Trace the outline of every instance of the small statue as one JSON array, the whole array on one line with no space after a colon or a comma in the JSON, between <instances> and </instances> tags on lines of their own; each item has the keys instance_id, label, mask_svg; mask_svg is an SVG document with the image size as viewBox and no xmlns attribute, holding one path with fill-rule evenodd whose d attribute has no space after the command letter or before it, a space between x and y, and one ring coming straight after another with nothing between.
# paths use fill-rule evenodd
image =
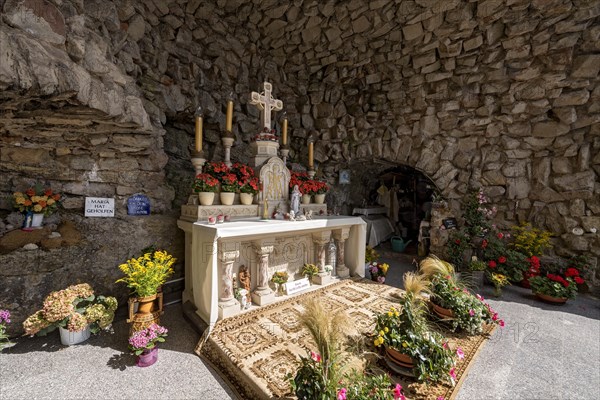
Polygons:
<instances>
[{"instance_id":1,"label":"small statue","mask_svg":"<svg viewBox=\"0 0 600 400\"><path fill-rule=\"evenodd\" d=\"M307 220L312 220L313 216L313 212L312 210L308 210L305 214Z\"/></svg>"},{"instance_id":2,"label":"small statue","mask_svg":"<svg viewBox=\"0 0 600 400\"><path fill-rule=\"evenodd\" d=\"M306 221L306 219L307 219L305 215L300 215L294 220L299 221Z\"/></svg>"},{"instance_id":3,"label":"small statue","mask_svg":"<svg viewBox=\"0 0 600 400\"><path fill-rule=\"evenodd\" d=\"M286 215L287 219L291 221L295 221L296 220L295 217L295 212L293 210L289 210L291 211Z\"/></svg>"},{"instance_id":4,"label":"small statue","mask_svg":"<svg viewBox=\"0 0 600 400\"><path fill-rule=\"evenodd\" d=\"M293 190L291 194L290 207L290 213L292 210L296 216L299 213L300 201L302 194L299 190L299 189L298 185L294 185Z\"/></svg>"},{"instance_id":5,"label":"small statue","mask_svg":"<svg viewBox=\"0 0 600 400\"><path fill-rule=\"evenodd\" d=\"M251 277L250 273L249 268L244 265L241 265L239 269L239 279L241 287L242 288L246 291L246 303L247 303L246 307L248 307L251 302L251 296L250 292L251 284Z\"/></svg>"}]
</instances>

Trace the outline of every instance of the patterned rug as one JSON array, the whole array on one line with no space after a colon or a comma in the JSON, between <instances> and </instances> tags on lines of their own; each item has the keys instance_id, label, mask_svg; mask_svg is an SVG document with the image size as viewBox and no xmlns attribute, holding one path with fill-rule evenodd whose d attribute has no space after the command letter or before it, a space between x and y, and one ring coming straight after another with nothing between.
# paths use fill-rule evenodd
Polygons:
<instances>
[{"instance_id":1,"label":"patterned rug","mask_svg":"<svg viewBox=\"0 0 600 400\"><path fill-rule=\"evenodd\" d=\"M211 364L242 399L294 399L286 375L295 373L299 356L317 348L308 331L300 325L298 317L303 310L303 304L312 297L318 296L326 308L331 310L344 309L359 334L366 335L373 331L375 313L388 311L391 306L397 305L397 300L403 290L362 279L344 281L236 316L218 322L209 336L201 339L196 348L196 353ZM449 340L451 346L461 346L466 356L457 366L457 386L418 384L415 380L389 370L393 381L401 383L405 390L405 395L411 399L452 399L458 391L468 368L487 338L494 331L492 326L486 328L486 334L471 337L440 330ZM380 368L386 368L382 357L378 362Z\"/></svg>"}]
</instances>

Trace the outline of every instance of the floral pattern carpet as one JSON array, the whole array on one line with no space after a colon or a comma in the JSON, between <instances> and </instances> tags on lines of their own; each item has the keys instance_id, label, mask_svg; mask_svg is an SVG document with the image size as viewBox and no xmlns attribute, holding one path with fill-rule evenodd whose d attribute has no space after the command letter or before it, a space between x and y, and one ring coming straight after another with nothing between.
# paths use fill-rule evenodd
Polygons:
<instances>
[{"instance_id":1,"label":"floral pattern carpet","mask_svg":"<svg viewBox=\"0 0 600 400\"><path fill-rule=\"evenodd\" d=\"M299 356L304 356L316 347L309 333L299 322L299 316L306 301L315 296L319 297L327 310L343 309L352 320L352 324L361 335L369 335L373 330L375 313L388 311L391 306L395 306L403 291L386 285L380 285L367 280L348 279L328 286L318 290L303 294L233 317L222 320L217 323L208 337L202 337L195 351L216 369L242 399L288 399L293 398L287 376L295 373ZM457 366L457 385L453 387L446 385L424 385L390 371L393 379L403 385L408 398L422 399L453 398L469 365L493 328L486 326L486 334L471 337L442 330L452 346L461 346L466 356ZM386 363L383 359L379 363L383 368Z\"/></svg>"}]
</instances>

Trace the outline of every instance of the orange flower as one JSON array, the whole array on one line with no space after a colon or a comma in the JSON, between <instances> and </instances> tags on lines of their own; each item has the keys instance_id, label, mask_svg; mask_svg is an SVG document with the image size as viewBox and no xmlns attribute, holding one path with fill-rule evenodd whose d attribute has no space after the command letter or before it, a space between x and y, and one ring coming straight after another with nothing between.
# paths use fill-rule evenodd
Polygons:
<instances>
[{"instance_id":1,"label":"orange flower","mask_svg":"<svg viewBox=\"0 0 600 400\"><path fill-rule=\"evenodd\" d=\"M45 196L51 196L52 194L52 189L49 188L45 190L44 193Z\"/></svg>"},{"instance_id":2,"label":"orange flower","mask_svg":"<svg viewBox=\"0 0 600 400\"><path fill-rule=\"evenodd\" d=\"M59 194L55 194L51 197L56 201L58 201L61 197L61 195Z\"/></svg>"},{"instance_id":3,"label":"orange flower","mask_svg":"<svg viewBox=\"0 0 600 400\"><path fill-rule=\"evenodd\" d=\"M35 195L36 194L34 189L33 188L29 188L26 192L27 195L30 196L30 197Z\"/></svg>"},{"instance_id":4,"label":"orange flower","mask_svg":"<svg viewBox=\"0 0 600 400\"><path fill-rule=\"evenodd\" d=\"M23 204L26 206L30 206L32 205L32 201L30 200L25 200Z\"/></svg>"}]
</instances>

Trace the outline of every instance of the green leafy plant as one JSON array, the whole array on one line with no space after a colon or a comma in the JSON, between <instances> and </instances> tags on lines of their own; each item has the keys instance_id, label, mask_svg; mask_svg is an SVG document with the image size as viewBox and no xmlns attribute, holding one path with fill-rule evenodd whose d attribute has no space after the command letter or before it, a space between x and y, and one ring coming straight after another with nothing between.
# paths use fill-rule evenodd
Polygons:
<instances>
[{"instance_id":1,"label":"green leafy plant","mask_svg":"<svg viewBox=\"0 0 600 400\"><path fill-rule=\"evenodd\" d=\"M276 284L282 284L287 282L289 277L287 272L285 271L276 271L273 275L271 279L272 282Z\"/></svg>"},{"instance_id":2,"label":"green leafy plant","mask_svg":"<svg viewBox=\"0 0 600 400\"><path fill-rule=\"evenodd\" d=\"M259 192L260 188L260 184L258 179L257 177L253 177L245 182L240 188L240 193L245 193L255 195Z\"/></svg>"},{"instance_id":3,"label":"green leafy plant","mask_svg":"<svg viewBox=\"0 0 600 400\"><path fill-rule=\"evenodd\" d=\"M467 232L471 237L482 236L486 234L491 228L490 220L496 212L496 207L488 208L484 205L490 201L484 194L482 189L481 189L471 191L467 196L464 202L464 211L463 215L465 222Z\"/></svg>"},{"instance_id":4,"label":"green leafy plant","mask_svg":"<svg viewBox=\"0 0 600 400\"><path fill-rule=\"evenodd\" d=\"M411 357L414 364L413 371L419 381L448 381L452 382L455 378L454 368L455 362L455 354L449 347L442 335L430 329L427 324L425 303L420 294L428 289L428 283L421 277L409 272L404 275L405 294L400 301L399 308L392 307L388 312L376 314L376 337L374 341L374 346L379 347L384 345Z\"/></svg>"},{"instance_id":5,"label":"green leafy plant","mask_svg":"<svg viewBox=\"0 0 600 400\"><path fill-rule=\"evenodd\" d=\"M370 246L366 246L365 255L365 263L370 263L377 260L379 257L379 255L375 249L374 249Z\"/></svg>"},{"instance_id":6,"label":"green leafy plant","mask_svg":"<svg viewBox=\"0 0 600 400\"><path fill-rule=\"evenodd\" d=\"M6 332L6 325L11 322L10 317L11 315L9 311L7 310L0 309L0 352L4 348L12 345Z\"/></svg>"},{"instance_id":7,"label":"green leafy plant","mask_svg":"<svg viewBox=\"0 0 600 400\"><path fill-rule=\"evenodd\" d=\"M539 256L543 255L545 250L552 247L550 240L552 236L551 232L532 227L531 223L523 223L519 226L512 226L513 236L513 240L512 247L516 250L524 254L528 257L534 256Z\"/></svg>"},{"instance_id":8,"label":"green leafy plant","mask_svg":"<svg viewBox=\"0 0 600 400\"><path fill-rule=\"evenodd\" d=\"M487 267L486 263L484 261L480 260L475 256L473 256L469 264L469 270L472 271L485 271Z\"/></svg>"},{"instance_id":9,"label":"green leafy plant","mask_svg":"<svg viewBox=\"0 0 600 400\"><path fill-rule=\"evenodd\" d=\"M474 295L458 283L449 275L436 274L431 279L431 289L432 293L431 300L439 306L448 309L452 311L453 316L447 319L453 330L462 329L470 335L481 333L483 330L483 324L495 323L503 326L504 322L499 319L498 315L484 299L479 295Z\"/></svg>"},{"instance_id":10,"label":"green leafy plant","mask_svg":"<svg viewBox=\"0 0 600 400\"><path fill-rule=\"evenodd\" d=\"M51 292L44 301L43 308L27 318L23 323L23 328L26 334L43 336L59 327L65 328L72 332L78 332L83 330L89 325L93 334L110 326L114 318L114 313L117 307L117 301L114 297L96 296L91 286L86 283L74 285L59 291Z\"/></svg>"},{"instance_id":11,"label":"green leafy plant","mask_svg":"<svg viewBox=\"0 0 600 400\"><path fill-rule=\"evenodd\" d=\"M317 274L319 271L318 267L315 264L305 263L301 271L301 275L311 277Z\"/></svg>"},{"instance_id":12,"label":"green leafy plant","mask_svg":"<svg viewBox=\"0 0 600 400\"><path fill-rule=\"evenodd\" d=\"M455 230L449 235L449 239L446 246L447 258L453 265L457 266L461 269L467 265L465 265L464 256L466 251L471 248L470 239L467 233L463 230Z\"/></svg>"},{"instance_id":13,"label":"green leafy plant","mask_svg":"<svg viewBox=\"0 0 600 400\"><path fill-rule=\"evenodd\" d=\"M176 260L165 251L158 250L146 253L142 256L128 260L126 263L120 265L119 268L123 273L125 277L118 279L117 283L121 282L126 284L138 297L145 297L153 295L157 293L159 287L163 285L169 276L173 274L172 266Z\"/></svg>"}]
</instances>

